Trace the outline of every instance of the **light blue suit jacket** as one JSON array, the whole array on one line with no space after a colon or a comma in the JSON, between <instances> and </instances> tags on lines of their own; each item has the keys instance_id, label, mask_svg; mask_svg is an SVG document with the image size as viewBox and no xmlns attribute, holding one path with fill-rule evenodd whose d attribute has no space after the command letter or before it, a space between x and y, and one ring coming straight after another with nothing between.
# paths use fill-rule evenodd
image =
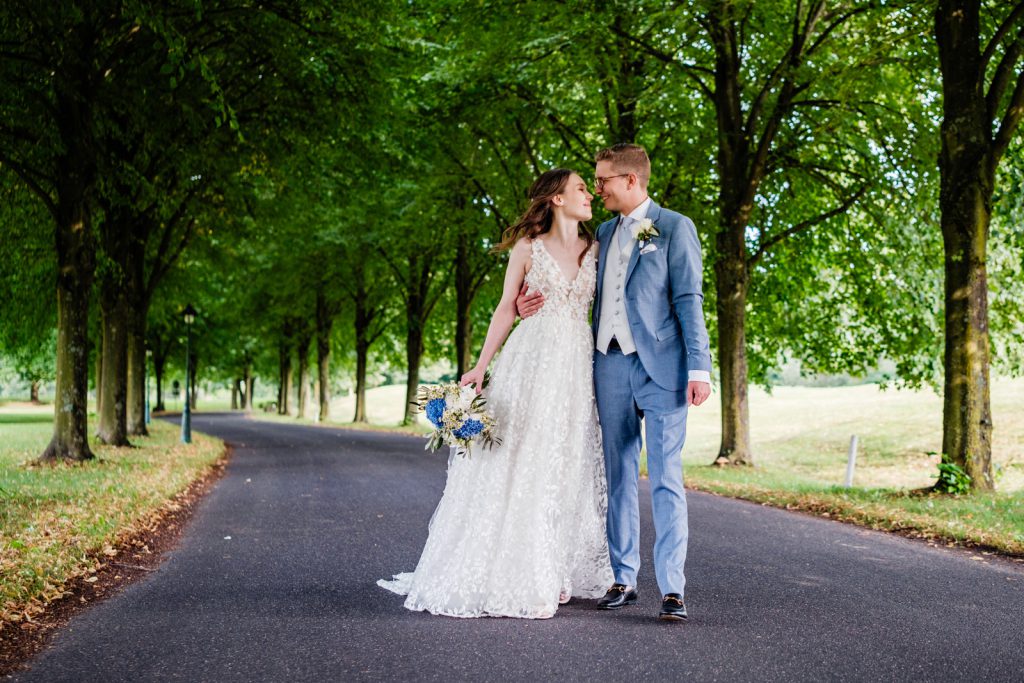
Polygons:
<instances>
[{"instance_id":1,"label":"light blue suit jacket","mask_svg":"<svg viewBox=\"0 0 1024 683\"><path fill-rule=\"evenodd\" d=\"M669 391L680 391L686 389L689 370L712 370L708 337L703 315L702 270L701 248L694 224L690 219L678 213L662 208L652 201L646 214L660 234L651 241L657 250L642 254L638 244L633 249L627 269L625 286L626 312L639 358L646 372L656 384ZM614 234L618 221L617 217L600 225L596 234L602 250L598 266L597 291L593 305L592 328L596 340L600 319L601 294L607 260L605 254L616 248Z\"/></svg>"}]
</instances>

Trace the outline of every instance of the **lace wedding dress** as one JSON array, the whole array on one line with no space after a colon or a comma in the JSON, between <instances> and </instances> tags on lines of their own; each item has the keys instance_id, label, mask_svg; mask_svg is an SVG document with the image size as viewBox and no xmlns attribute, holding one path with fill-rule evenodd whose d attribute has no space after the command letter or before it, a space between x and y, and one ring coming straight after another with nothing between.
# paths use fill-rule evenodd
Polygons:
<instances>
[{"instance_id":1,"label":"lace wedding dress","mask_svg":"<svg viewBox=\"0 0 1024 683\"><path fill-rule=\"evenodd\" d=\"M406 597L406 608L457 617L501 616L548 619L568 597L600 598L613 582L605 528L607 492L592 377L593 337L586 318L596 287L596 261L593 249L585 256L575 280L569 282L540 239L532 241L532 265L525 279L532 291L541 290L546 302L539 313L522 321L510 335L496 361L486 393L488 408L494 413L502 443L490 450L474 448L471 457L451 457L444 492L429 524L428 539L415 570L377 584Z\"/></svg>"}]
</instances>

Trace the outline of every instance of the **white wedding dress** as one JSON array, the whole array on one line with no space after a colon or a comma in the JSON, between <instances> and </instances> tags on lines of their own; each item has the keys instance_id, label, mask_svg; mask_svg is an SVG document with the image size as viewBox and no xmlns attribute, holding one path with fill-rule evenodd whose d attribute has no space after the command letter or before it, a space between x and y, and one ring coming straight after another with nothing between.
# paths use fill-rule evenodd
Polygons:
<instances>
[{"instance_id":1,"label":"white wedding dress","mask_svg":"<svg viewBox=\"0 0 1024 683\"><path fill-rule=\"evenodd\" d=\"M416 569L377 584L406 597L406 608L457 617L501 616L548 619L569 596L592 598L601 597L613 582L606 535L607 490L592 377L593 339L587 316L596 287L596 260L593 249L585 256L576 279L570 283L540 239L532 241L532 264L525 281L546 296L542 311L522 321L510 335L496 361L485 395L488 408L494 413L502 443L490 450L474 447L471 457L451 456L445 490L429 524L428 538Z\"/></svg>"}]
</instances>

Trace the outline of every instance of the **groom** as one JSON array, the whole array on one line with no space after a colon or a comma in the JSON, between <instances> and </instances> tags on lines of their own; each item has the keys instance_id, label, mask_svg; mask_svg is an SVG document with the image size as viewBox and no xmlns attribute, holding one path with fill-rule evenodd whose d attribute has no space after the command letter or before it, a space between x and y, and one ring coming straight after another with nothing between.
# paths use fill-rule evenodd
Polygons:
<instances>
[{"instance_id":1,"label":"groom","mask_svg":"<svg viewBox=\"0 0 1024 683\"><path fill-rule=\"evenodd\" d=\"M596 155L596 190L607 209L620 215L598 227L600 255L592 325L595 338L594 378L609 493L607 523L610 557L616 581L597 605L600 609L613 610L637 602L636 576L640 565L638 484L642 417L645 423L648 470L656 535L654 559L657 580L662 596L660 620L686 621L684 566L688 534L687 507L682 477L681 451L684 443L688 404L701 405L710 395L710 353L703 313L701 250L694 224L689 218L656 205L647 194L651 162L642 146L618 144ZM519 310L525 318L543 304L540 294L520 297Z\"/></svg>"}]
</instances>

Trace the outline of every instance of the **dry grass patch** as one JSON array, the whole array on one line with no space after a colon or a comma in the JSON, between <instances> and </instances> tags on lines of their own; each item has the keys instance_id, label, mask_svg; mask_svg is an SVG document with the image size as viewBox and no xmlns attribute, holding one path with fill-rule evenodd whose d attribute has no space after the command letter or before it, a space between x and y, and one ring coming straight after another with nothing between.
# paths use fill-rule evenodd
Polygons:
<instances>
[{"instance_id":1,"label":"dry grass patch","mask_svg":"<svg viewBox=\"0 0 1024 683\"><path fill-rule=\"evenodd\" d=\"M206 473L225 454L223 441L194 432L192 445L180 444L178 427L157 421L150 425L151 436L132 438L138 448L115 448L91 444L98 459L79 465L38 466L32 462L47 444L52 432L52 406L47 410L12 409L9 405L0 411L0 581L0 630L34 619L51 602L63 596L69 583L83 576L86 582L105 563L118 555L118 546L123 540L151 527L153 520L174 506L173 498Z\"/></svg>"}]
</instances>

